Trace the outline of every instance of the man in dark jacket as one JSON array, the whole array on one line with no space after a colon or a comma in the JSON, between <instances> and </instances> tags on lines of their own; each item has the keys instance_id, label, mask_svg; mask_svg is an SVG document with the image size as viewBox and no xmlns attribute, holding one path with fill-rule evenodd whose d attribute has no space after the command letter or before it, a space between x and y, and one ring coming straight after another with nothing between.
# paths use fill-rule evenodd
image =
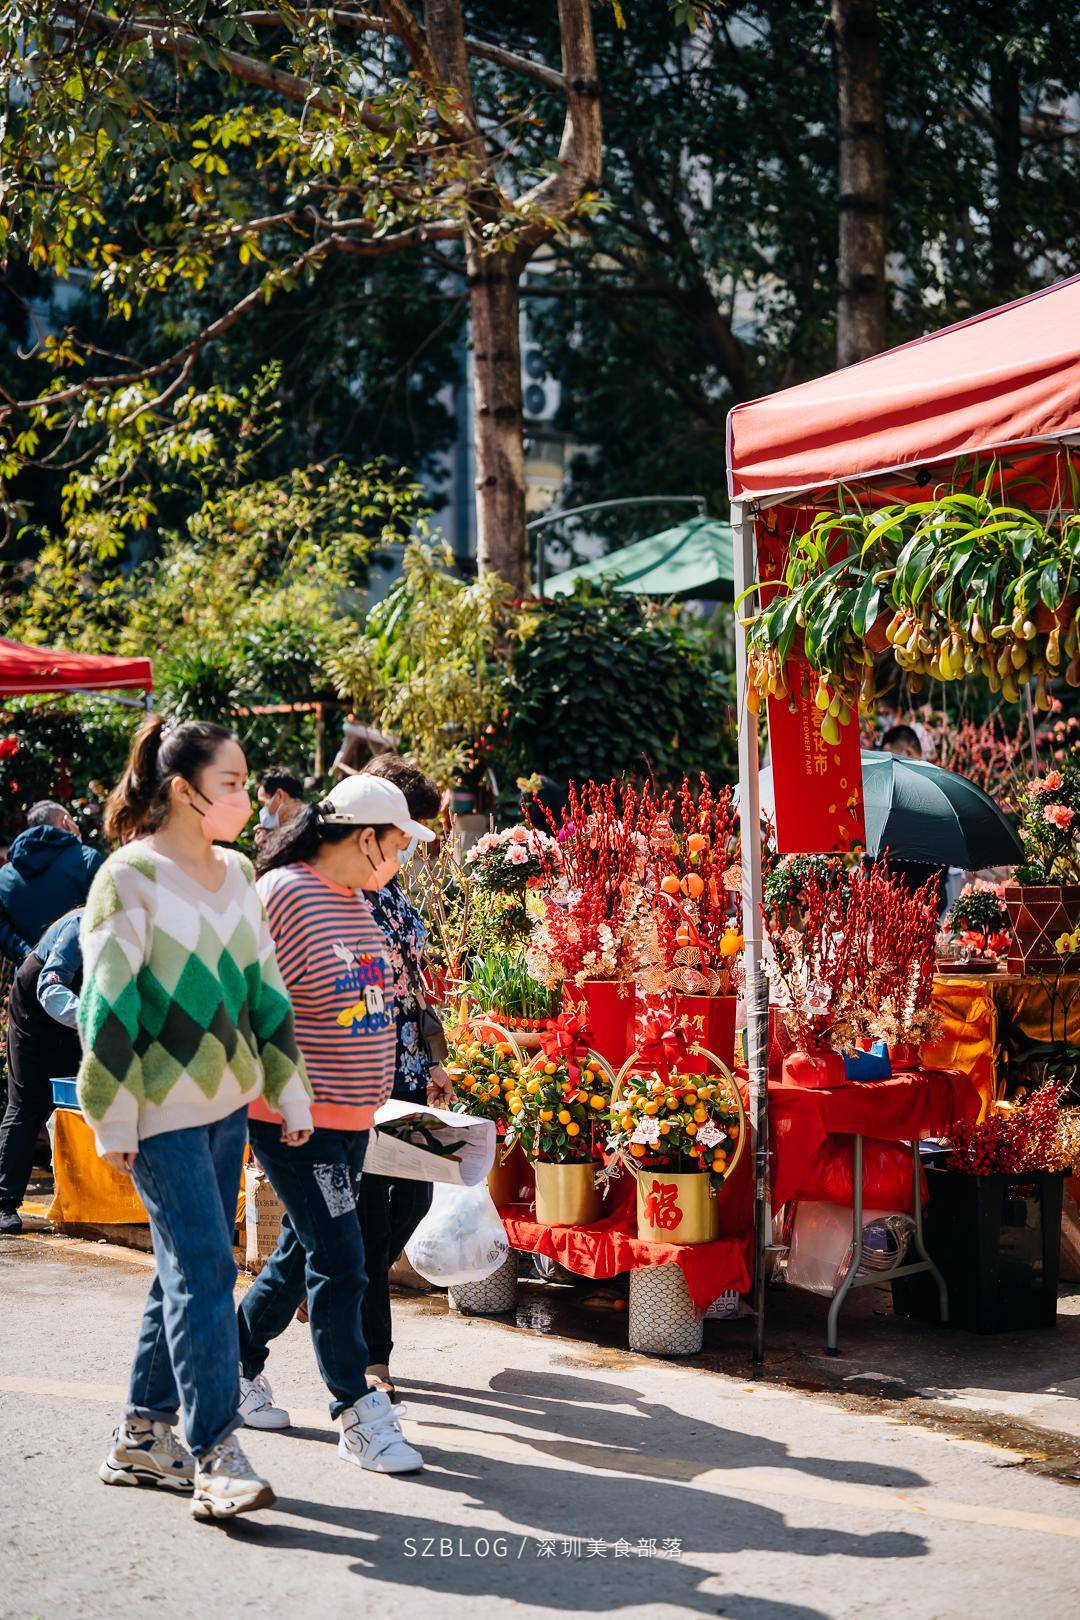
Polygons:
<instances>
[{"instance_id":1,"label":"man in dark jacket","mask_svg":"<svg viewBox=\"0 0 1080 1620\"><path fill-rule=\"evenodd\" d=\"M82 962L79 935L82 908L67 913L49 928L18 969L9 1002L7 1040L8 1103L0 1128L0 1237L17 1235L23 1230L18 1208L23 1199L32 1169L34 1148L40 1128L53 1111L51 1079L74 1077L80 1060L80 1041L75 1025L82 975Z\"/></svg>"},{"instance_id":2,"label":"man in dark jacket","mask_svg":"<svg viewBox=\"0 0 1080 1620\"><path fill-rule=\"evenodd\" d=\"M104 857L83 845L76 823L64 806L54 801L42 801L32 807L27 818L27 829L12 842L7 865L0 869L0 952L18 967L32 951L47 927L68 911L85 903L92 880Z\"/></svg>"}]
</instances>

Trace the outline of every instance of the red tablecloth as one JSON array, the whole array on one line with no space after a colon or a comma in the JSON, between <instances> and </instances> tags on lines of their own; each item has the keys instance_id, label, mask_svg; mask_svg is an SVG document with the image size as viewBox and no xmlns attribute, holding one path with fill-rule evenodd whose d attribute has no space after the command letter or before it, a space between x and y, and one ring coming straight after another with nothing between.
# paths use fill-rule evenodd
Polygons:
<instances>
[{"instance_id":1,"label":"red tablecloth","mask_svg":"<svg viewBox=\"0 0 1080 1620\"><path fill-rule=\"evenodd\" d=\"M814 1170L827 1143L837 1153L845 1153L850 1167L852 1144L829 1144L830 1137L867 1137L867 1158L875 1157L874 1174L892 1164L903 1185L910 1186L909 1157L901 1150L890 1155L886 1145L947 1135L954 1121L976 1119L980 1109L979 1092L967 1077L954 1070L920 1070L873 1082L856 1082L839 1088L805 1089L769 1081L770 1146L773 1153L772 1199L776 1207L798 1196L821 1196L821 1187L814 1184ZM873 1177L867 1174L867 1206L875 1202Z\"/></svg>"},{"instance_id":2,"label":"red tablecloth","mask_svg":"<svg viewBox=\"0 0 1080 1620\"><path fill-rule=\"evenodd\" d=\"M729 1290L747 1291L751 1287L753 1256L752 1178L749 1153L745 1154L719 1196L721 1237L713 1243L690 1245L643 1242L636 1237L636 1186L628 1174L612 1184L610 1213L600 1221L584 1227L546 1227L536 1223L531 1205L514 1205L500 1211L511 1247L544 1255L576 1274L600 1278L647 1266L676 1264L682 1271L696 1310L703 1311L722 1293Z\"/></svg>"}]
</instances>

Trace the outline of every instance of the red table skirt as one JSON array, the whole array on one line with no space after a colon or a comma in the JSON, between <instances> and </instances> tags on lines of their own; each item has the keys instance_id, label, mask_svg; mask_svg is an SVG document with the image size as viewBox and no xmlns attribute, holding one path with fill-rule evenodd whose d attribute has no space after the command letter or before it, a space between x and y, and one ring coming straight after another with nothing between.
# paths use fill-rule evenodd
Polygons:
<instances>
[{"instance_id":1,"label":"red table skirt","mask_svg":"<svg viewBox=\"0 0 1080 1620\"><path fill-rule=\"evenodd\" d=\"M721 1225L736 1225L737 1235L722 1236L713 1243L690 1245L643 1242L636 1237L635 1185L629 1176L611 1184L612 1212L600 1221L581 1227L545 1227L534 1221L530 1205L516 1205L499 1210L512 1248L542 1254L577 1274L600 1279L647 1266L676 1265L682 1270L694 1307L701 1313L722 1293L729 1290L747 1291L752 1285L753 1229L747 1195L750 1191L749 1160L745 1154L732 1182L720 1193Z\"/></svg>"},{"instance_id":2,"label":"red table skirt","mask_svg":"<svg viewBox=\"0 0 1080 1620\"><path fill-rule=\"evenodd\" d=\"M910 1156L900 1143L945 1136L956 1121L977 1119L981 1104L977 1087L959 1071L918 1070L875 1082L859 1082L836 1088L806 1089L769 1081L770 1146L773 1157L772 1200L776 1208L798 1196L850 1204L854 1134L864 1138L866 1207L910 1208L911 1180Z\"/></svg>"}]
</instances>

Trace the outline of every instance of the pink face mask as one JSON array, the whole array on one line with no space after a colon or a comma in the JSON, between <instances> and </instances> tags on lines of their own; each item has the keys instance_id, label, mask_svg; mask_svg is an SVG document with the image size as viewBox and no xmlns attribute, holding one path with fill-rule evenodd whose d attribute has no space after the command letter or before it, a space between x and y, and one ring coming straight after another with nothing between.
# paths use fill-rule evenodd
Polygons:
<instances>
[{"instance_id":1,"label":"pink face mask","mask_svg":"<svg viewBox=\"0 0 1080 1620\"><path fill-rule=\"evenodd\" d=\"M381 862L373 865L371 875L364 885L365 889L378 890L387 885L397 874L399 870L399 863L398 854L395 850L390 856L385 856ZM382 855L382 849L376 840L377 847Z\"/></svg>"},{"instance_id":2,"label":"pink face mask","mask_svg":"<svg viewBox=\"0 0 1080 1620\"><path fill-rule=\"evenodd\" d=\"M200 811L202 832L208 841L233 842L239 835L251 817L253 807L245 790L237 789L213 801L196 788L196 791L208 807L205 811Z\"/></svg>"}]
</instances>

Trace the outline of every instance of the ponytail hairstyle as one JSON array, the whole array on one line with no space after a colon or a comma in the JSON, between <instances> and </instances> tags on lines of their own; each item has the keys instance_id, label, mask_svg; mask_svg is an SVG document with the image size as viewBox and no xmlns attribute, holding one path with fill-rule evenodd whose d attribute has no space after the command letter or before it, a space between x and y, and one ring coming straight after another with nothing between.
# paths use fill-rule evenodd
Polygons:
<instances>
[{"instance_id":1,"label":"ponytail hairstyle","mask_svg":"<svg viewBox=\"0 0 1080 1620\"><path fill-rule=\"evenodd\" d=\"M162 827L169 814L171 783L179 776L194 786L197 773L211 763L224 742L237 740L233 731L216 723L193 721L169 725L161 715L150 716L136 735L123 776L107 800L104 819L105 837L122 844Z\"/></svg>"},{"instance_id":2,"label":"ponytail hairstyle","mask_svg":"<svg viewBox=\"0 0 1080 1620\"><path fill-rule=\"evenodd\" d=\"M256 871L259 876L287 865L310 862L323 846L341 843L369 826L379 840L390 830L390 824L345 823L324 819L334 813L334 807L327 801L317 805L309 804L268 837L260 847L256 860Z\"/></svg>"}]
</instances>

